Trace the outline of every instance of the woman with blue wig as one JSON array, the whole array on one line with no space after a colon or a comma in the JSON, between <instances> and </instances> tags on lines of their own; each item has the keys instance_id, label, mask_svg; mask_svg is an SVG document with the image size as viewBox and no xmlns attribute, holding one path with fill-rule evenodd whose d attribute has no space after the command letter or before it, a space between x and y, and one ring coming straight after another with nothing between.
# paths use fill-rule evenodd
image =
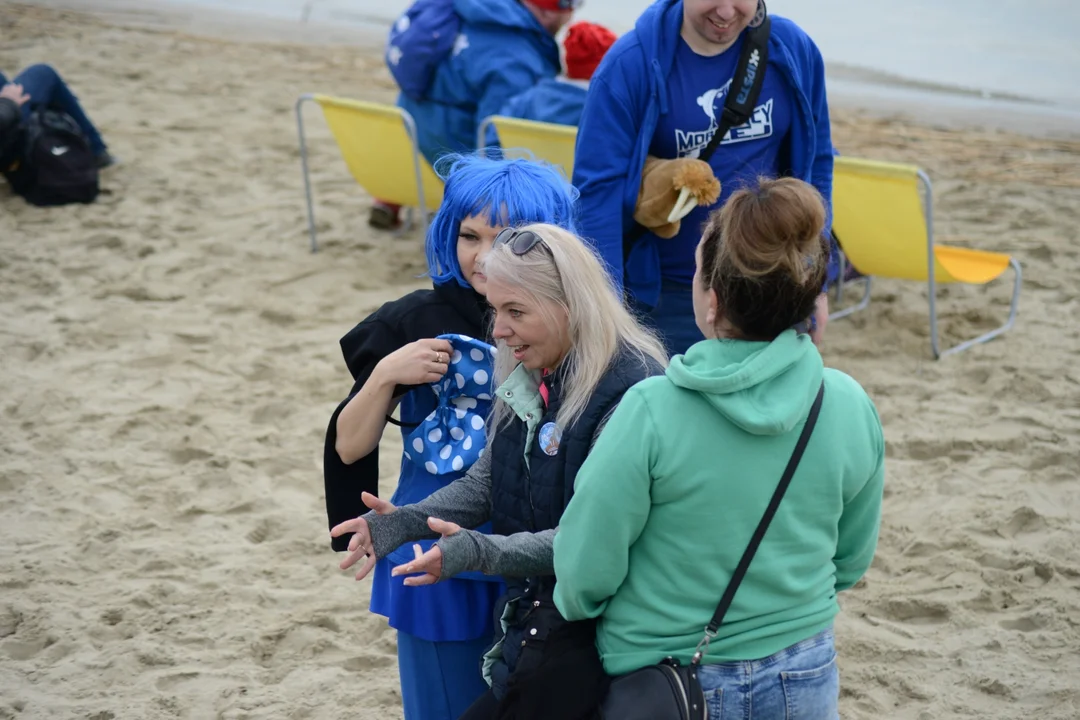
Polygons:
<instances>
[{"instance_id":1,"label":"woman with blue wig","mask_svg":"<svg viewBox=\"0 0 1080 720\"><path fill-rule=\"evenodd\" d=\"M378 445L387 421L400 424L404 446L397 489L387 506L416 503L463 475L484 450L484 420L490 407L493 347L478 338L487 338L486 281L480 263L502 228L538 222L551 223L574 231L575 189L550 166L526 160L496 160L471 155L449 157L439 164L446 182L443 202L427 231L426 254L433 288L416 291L382 306L343 337L340 344L354 384L348 397L337 407L329 423L324 451L324 475L329 527L366 512L361 493L378 494ZM503 589L500 579L470 572L425 588L405 588L403 578L390 575L393 568L414 559L412 546L404 546L379 561L375 569L370 610L385 616L398 632L399 667L405 720L455 720L488 688L480 673L481 658L492 642L494 606ZM334 550L346 551L349 535L333 539ZM389 417L397 407L400 420Z\"/></svg>"}]
</instances>

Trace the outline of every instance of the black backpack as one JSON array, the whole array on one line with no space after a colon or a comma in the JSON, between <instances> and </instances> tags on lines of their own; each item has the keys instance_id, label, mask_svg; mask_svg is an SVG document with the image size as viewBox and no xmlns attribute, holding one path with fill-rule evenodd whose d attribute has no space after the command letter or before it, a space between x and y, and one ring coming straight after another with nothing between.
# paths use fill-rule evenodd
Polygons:
<instances>
[{"instance_id":1,"label":"black backpack","mask_svg":"<svg viewBox=\"0 0 1080 720\"><path fill-rule=\"evenodd\" d=\"M97 160L85 136L74 119L65 113L50 109L40 108L32 112L26 124L24 153L6 176L14 191L32 204L40 206L54 206L77 202L92 203L99 194L99 172Z\"/></svg>"}]
</instances>

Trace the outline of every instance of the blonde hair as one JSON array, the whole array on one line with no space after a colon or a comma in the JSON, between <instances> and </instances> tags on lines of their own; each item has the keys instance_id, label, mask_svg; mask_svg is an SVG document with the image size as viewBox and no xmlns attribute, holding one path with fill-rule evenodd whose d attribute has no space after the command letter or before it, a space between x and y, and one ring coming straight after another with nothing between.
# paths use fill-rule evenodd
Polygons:
<instances>
[{"instance_id":1,"label":"blonde hair","mask_svg":"<svg viewBox=\"0 0 1080 720\"><path fill-rule=\"evenodd\" d=\"M667 366L667 356L662 344L653 333L642 326L623 305L612 280L599 257L577 236L557 226L546 224L531 224L518 229L535 233L544 241L523 255L516 255L507 244L496 244L483 260L483 268L489 282L497 282L519 290L542 312L553 305L566 314L570 349L561 364L565 378L556 423L562 430L570 427L582 414L598 384L621 347L637 355L643 364L657 363L662 367ZM499 340L499 351L495 358L494 379L496 387L505 380L518 364ZM493 432L512 417L512 409L496 396L489 420L489 430ZM550 316L547 323L550 328L558 327L556 317Z\"/></svg>"},{"instance_id":2,"label":"blonde hair","mask_svg":"<svg viewBox=\"0 0 1080 720\"><path fill-rule=\"evenodd\" d=\"M778 179L759 179L757 186L738 190L711 217L702 237L700 275L706 289L715 291L720 309L729 322L748 339L772 339L812 314L827 272L829 245L824 233L826 211L820 192L802 180L786 177Z\"/></svg>"}]
</instances>

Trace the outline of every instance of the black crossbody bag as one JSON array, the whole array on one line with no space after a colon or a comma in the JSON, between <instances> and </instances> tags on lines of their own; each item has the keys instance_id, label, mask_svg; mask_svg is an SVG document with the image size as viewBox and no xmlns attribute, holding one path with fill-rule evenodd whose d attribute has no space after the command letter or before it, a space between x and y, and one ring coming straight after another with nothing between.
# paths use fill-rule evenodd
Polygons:
<instances>
[{"instance_id":1,"label":"black crossbody bag","mask_svg":"<svg viewBox=\"0 0 1080 720\"><path fill-rule=\"evenodd\" d=\"M771 28L771 19L767 14L760 25L749 28L725 102L721 118L715 133L697 158L707 163L725 136L732 128L741 126L750 120L763 86L768 56L768 45ZM636 222L623 239L623 263L637 242L649 230Z\"/></svg>"},{"instance_id":2,"label":"black crossbody bag","mask_svg":"<svg viewBox=\"0 0 1080 720\"><path fill-rule=\"evenodd\" d=\"M602 720L705 720L707 713L706 701L698 677L699 667L712 639L717 638L718 631L735 595L793 477L818 419L824 393L822 382L788 464L767 508L738 564L714 614L706 628L689 665L682 665L675 659L669 657L660 663L614 678L602 707L601 716Z\"/></svg>"}]
</instances>

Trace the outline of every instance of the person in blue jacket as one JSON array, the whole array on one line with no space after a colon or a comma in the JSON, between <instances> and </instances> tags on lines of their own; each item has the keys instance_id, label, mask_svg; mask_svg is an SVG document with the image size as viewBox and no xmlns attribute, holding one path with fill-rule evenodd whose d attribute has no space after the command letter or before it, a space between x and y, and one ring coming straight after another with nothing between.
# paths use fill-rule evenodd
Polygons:
<instances>
[{"instance_id":1,"label":"person in blue jacket","mask_svg":"<svg viewBox=\"0 0 1080 720\"><path fill-rule=\"evenodd\" d=\"M632 218L647 154L661 158L697 157L715 132L749 26L764 20L764 0L658 0L641 15L634 28L613 45L593 78L578 133L573 181L580 192L581 234L598 249L631 301L662 334L670 353L679 354L703 338L694 321L691 296L695 249L707 216L737 190L761 177L791 176L813 184L831 207L833 156L823 60L814 42L791 20L773 16L763 88L750 122L729 131L709 161L722 189L716 205L697 208L682 220L680 233L666 241L649 232L636 237ZM810 325L815 342L819 340L828 316L827 279ZM835 250L828 277L835 277Z\"/></svg>"},{"instance_id":2,"label":"person in blue jacket","mask_svg":"<svg viewBox=\"0 0 1080 720\"><path fill-rule=\"evenodd\" d=\"M545 78L534 86L512 98L498 113L503 116L571 126L577 126L583 112L590 81L604 55L617 39L614 33L600 25L583 21L575 23L569 27L563 42L565 73L553 78Z\"/></svg>"},{"instance_id":3,"label":"person in blue jacket","mask_svg":"<svg viewBox=\"0 0 1080 720\"><path fill-rule=\"evenodd\" d=\"M397 104L411 114L416 123L419 149L432 165L444 154L475 150L479 123L486 117L496 114L509 99L544 78L555 77L561 70L559 51L555 36L569 21L581 0L453 0L453 9L461 23L452 51L437 67L422 100L400 93ZM373 207L370 221L373 226L387 228L397 226L399 208L378 201Z\"/></svg>"},{"instance_id":4,"label":"person in blue jacket","mask_svg":"<svg viewBox=\"0 0 1080 720\"><path fill-rule=\"evenodd\" d=\"M487 338L486 278L480 265L499 231L507 226L538 222L552 223L573 231L576 191L553 167L527 160L498 160L473 155L443 160L449 165L443 202L429 227L426 250L433 288L414 292L382 306L342 338L341 347L354 382L350 395L338 405L329 422L324 449L324 477L329 526L334 526L367 510L360 498L365 491L378 496L378 445L389 417L398 408L404 448L400 460L400 474L392 503L399 506L417 502L464 475L485 448L484 419L491 400L492 359ZM405 720L456 720L487 688L481 674L481 657L492 641L495 602L503 592L502 579L471 572L427 588L405 588L402 577L392 577L392 568L415 559L410 545L379 559L372 588L371 611L386 616L398 633L399 668ZM335 550L345 550L348 539L334 540Z\"/></svg>"}]
</instances>

